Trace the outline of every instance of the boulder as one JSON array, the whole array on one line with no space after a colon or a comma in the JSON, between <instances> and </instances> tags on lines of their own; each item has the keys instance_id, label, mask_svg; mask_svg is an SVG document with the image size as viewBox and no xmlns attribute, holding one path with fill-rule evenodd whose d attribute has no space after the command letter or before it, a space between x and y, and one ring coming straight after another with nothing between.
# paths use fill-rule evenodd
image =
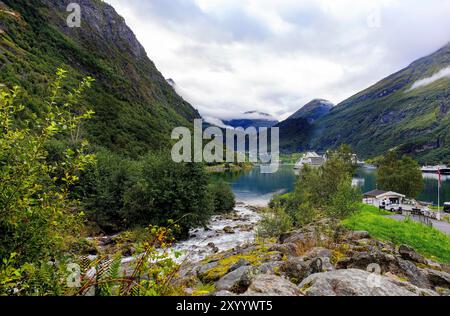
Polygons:
<instances>
[{"instance_id":1,"label":"boulder","mask_svg":"<svg viewBox=\"0 0 450 316\"><path fill-rule=\"evenodd\" d=\"M321 247L315 247L311 249L304 255L305 260L308 260L318 258L322 258L320 259L327 258L331 258L332 256L332 251L328 249Z\"/></svg>"},{"instance_id":2,"label":"boulder","mask_svg":"<svg viewBox=\"0 0 450 316\"><path fill-rule=\"evenodd\" d=\"M228 272L231 272L241 267L245 266L249 266L250 264L247 260L240 258L237 262L232 265L231 266Z\"/></svg>"},{"instance_id":3,"label":"boulder","mask_svg":"<svg viewBox=\"0 0 450 316\"><path fill-rule=\"evenodd\" d=\"M288 256L298 256L298 252L296 244L292 243L287 243L283 244L276 244L272 246L269 248L269 252L272 251L277 251Z\"/></svg>"},{"instance_id":4,"label":"boulder","mask_svg":"<svg viewBox=\"0 0 450 316\"><path fill-rule=\"evenodd\" d=\"M243 295L246 296L297 296L302 295L296 285L287 280L283 278L278 276L265 274L262 274L255 277L248 289Z\"/></svg>"},{"instance_id":5,"label":"boulder","mask_svg":"<svg viewBox=\"0 0 450 316\"><path fill-rule=\"evenodd\" d=\"M398 252L403 259L427 265L427 260L421 255L417 253L414 249L406 245L400 245L398 251Z\"/></svg>"},{"instance_id":6,"label":"boulder","mask_svg":"<svg viewBox=\"0 0 450 316\"><path fill-rule=\"evenodd\" d=\"M289 259L281 264L280 268L280 272L286 276L293 282L298 284L305 278L314 273L322 272L322 260L319 258L307 261L303 261L301 258L295 257Z\"/></svg>"},{"instance_id":7,"label":"boulder","mask_svg":"<svg viewBox=\"0 0 450 316\"><path fill-rule=\"evenodd\" d=\"M202 279L205 274L206 273L211 269L217 266L219 262L215 261L214 262L210 262L202 265L198 268L197 274L200 279Z\"/></svg>"},{"instance_id":8,"label":"boulder","mask_svg":"<svg viewBox=\"0 0 450 316\"><path fill-rule=\"evenodd\" d=\"M366 239L370 238L370 234L366 231L351 231L346 234L344 238L347 240L352 240L356 241L357 240Z\"/></svg>"},{"instance_id":9,"label":"boulder","mask_svg":"<svg viewBox=\"0 0 450 316\"><path fill-rule=\"evenodd\" d=\"M383 276L370 273L362 270L354 269L348 269L346 270L338 270L330 272L318 273L312 275L308 277L299 285L299 289L307 296L417 296L420 295L402 286L397 284L392 280Z\"/></svg>"},{"instance_id":10,"label":"boulder","mask_svg":"<svg viewBox=\"0 0 450 316\"><path fill-rule=\"evenodd\" d=\"M228 234L234 234L235 232L232 227L228 226L225 226L223 229L224 232Z\"/></svg>"},{"instance_id":11,"label":"boulder","mask_svg":"<svg viewBox=\"0 0 450 316\"><path fill-rule=\"evenodd\" d=\"M250 284L252 277L251 267L247 266L242 266L226 274L215 283L216 290L220 291L224 290L229 291L236 293L241 293L245 292Z\"/></svg>"},{"instance_id":12,"label":"boulder","mask_svg":"<svg viewBox=\"0 0 450 316\"><path fill-rule=\"evenodd\" d=\"M439 271L432 269L424 269L425 274L432 287L438 287L443 288L450 289L450 274L443 271Z\"/></svg>"}]
</instances>

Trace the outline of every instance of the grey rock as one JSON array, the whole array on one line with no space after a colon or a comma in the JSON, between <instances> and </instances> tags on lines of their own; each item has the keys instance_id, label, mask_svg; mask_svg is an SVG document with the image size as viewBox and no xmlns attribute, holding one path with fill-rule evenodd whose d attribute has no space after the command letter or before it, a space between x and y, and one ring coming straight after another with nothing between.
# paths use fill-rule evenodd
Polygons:
<instances>
[{"instance_id":1,"label":"grey rock","mask_svg":"<svg viewBox=\"0 0 450 316\"><path fill-rule=\"evenodd\" d=\"M406 245L400 245L398 251L400 255L403 259L412 261L423 264L427 264L427 260L421 255L417 253L414 249Z\"/></svg>"},{"instance_id":2,"label":"grey rock","mask_svg":"<svg viewBox=\"0 0 450 316\"><path fill-rule=\"evenodd\" d=\"M281 264L280 268L280 272L290 279L293 282L298 284L305 278L314 273L322 272L322 260L319 258L307 261L304 261L300 258L291 258Z\"/></svg>"},{"instance_id":3,"label":"grey rock","mask_svg":"<svg viewBox=\"0 0 450 316\"><path fill-rule=\"evenodd\" d=\"M278 276L266 274L262 274L255 277L248 289L243 295L246 296L300 296L301 294L299 290L296 285L285 279Z\"/></svg>"},{"instance_id":4,"label":"grey rock","mask_svg":"<svg viewBox=\"0 0 450 316\"><path fill-rule=\"evenodd\" d=\"M247 260L240 258L237 262L232 265L231 266L228 272L231 272L241 267L245 266L249 266L250 264Z\"/></svg>"},{"instance_id":5,"label":"grey rock","mask_svg":"<svg viewBox=\"0 0 450 316\"><path fill-rule=\"evenodd\" d=\"M223 228L223 231L228 234L234 234L235 232L232 227L228 226L227 226Z\"/></svg>"},{"instance_id":6,"label":"grey rock","mask_svg":"<svg viewBox=\"0 0 450 316\"><path fill-rule=\"evenodd\" d=\"M450 274L443 271L439 271L431 269L424 269L425 273L428 279L428 280L433 287L438 287L443 288L450 289Z\"/></svg>"},{"instance_id":7,"label":"grey rock","mask_svg":"<svg viewBox=\"0 0 450 316\"><path fill-rule=\"evenodd\" d=\"M223 290L219 291L218 291L212 294L212 296L218 296L223 297L232 296L236 296L236 294L229 291Z\"/></svg>"},{"instance_id":8,"label":"grey rock","mask_svg":"<svg viewBox=\"0 0 450 316\"><path fill-rule=\"evenodd\" d=\"M370 238L370 234L366 231L351 231L345 235L345 239L350 240L357 240L366 239Z\"/></svg>"},{"instance_id":9,"label":"grey rock","mask_svg":"<svg viewBox=\"0 0 450 316\"><path fill-rule=\"evenodd\" d=\"M276 244L270 247L269 250L270 251L277 251L288 256L298 256L298 252L296 244L292 243L286 243L284 244Z\"/></svg>"},{"instance_id":10,"label":"grey rock","mask_svg":"<svg viewBox=\"0 0 450 316\"><path fill-rule=\"evenodd\" d=\"M231 272L225 275L215 283L215 286L218 291L226 290L227 291L231 291L237 293L243 293L247 289L250 284L252 275L251 271L251 267L247 266L242 266Z\"/></svg>"},{"instance_id":11,"label":"grey rock","mask_svg":"<svg viewBox=\"0 0 450 316\"><path fill-rule=\"evenodd\" d=\"M328 249L321 247L315 247L308 251L304 256L304 257L306 260L310 259L319 258L323 259L324 258L331 258L332 256L332 251Z\"/></svg>"},{"instance_id":12,"label":"grey rock","mask_svg":"<svg viewBox=\"0 0 450 316\"><path fill-rule=\"evenodd\" d=\"M345 270L338 270L329 272L313 274L307 278L299 285L299 289L307 296L418 296L419 294L411 291L404 287L397 284L390 279L380 275L375 275L368 272L356 269L349 269Z\"/></svg>"},{"instance_id":13,"label":"grey rock","mask_svg":"<svg viewBox=\"0 0 450 316\"><path fill-rule=\"evenodd\" d=\"M211 262L201 265L198 269L197 274L200 279L202 279L202 276L209 270L217 266L218 262L216 261L212 262Z\"/></svg>"}]
</instances>

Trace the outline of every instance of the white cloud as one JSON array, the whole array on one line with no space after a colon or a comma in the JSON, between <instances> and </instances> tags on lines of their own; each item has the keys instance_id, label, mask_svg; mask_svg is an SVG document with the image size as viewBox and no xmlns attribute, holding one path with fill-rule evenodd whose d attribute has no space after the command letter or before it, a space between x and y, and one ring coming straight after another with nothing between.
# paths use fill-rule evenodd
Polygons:
<instances>
[{"instance_id":1,"label":"white cloud","mask_svg":"<svg viewBox=\"0 0 450 316\"><path fill-rule=\"evenodd\" d=\"M160 71L168 78L173 78L177 84L177 91L205 116L216 118L228 118L244 112L254 110L271 114L280 119L285 118L312 99L323 98L338 103L381 79L406 66L414 60L438 49L450 40L450 0L432 0L425 2L421 0L303 0L127 0L107 0L123 15ZM368 23L368 17L375 16L380 25Z\"/></svg>"},{"instance_id":2,"label":"white cloud","mask_svg":"<svg viewBox=\"0 0 450 316\"><path fill-rule=\"evenodd\" d=\"M444 78L450 78L450 66L445 68L444 68L432 75L432 76L416 81L409 90L409 91L432 84L434 82Z\"/></svg>"}]
</instances>

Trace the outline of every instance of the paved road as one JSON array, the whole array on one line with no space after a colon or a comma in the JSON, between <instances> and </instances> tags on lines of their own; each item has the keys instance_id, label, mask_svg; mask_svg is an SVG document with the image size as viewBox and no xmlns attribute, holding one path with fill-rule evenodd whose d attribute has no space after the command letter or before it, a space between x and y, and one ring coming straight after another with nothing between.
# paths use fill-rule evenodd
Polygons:
<instances>
[{"instance_id":1,"label":"paved road","mask_svg":"<svg viewBox=\"0 0 450 316\"><path fill-rule=\"evenodd\" d=\"M441 231L450 236L450 223L442 221L433 220L431 219L432 224L433 222L433 227ZM401 215L388 215L385 217L388 217L399 221L403 221L405 218L405 216ZM416 220L414 221L419 221L419 220L416 216L412 216L412 219Z\"/></svg>"}]
</instances>

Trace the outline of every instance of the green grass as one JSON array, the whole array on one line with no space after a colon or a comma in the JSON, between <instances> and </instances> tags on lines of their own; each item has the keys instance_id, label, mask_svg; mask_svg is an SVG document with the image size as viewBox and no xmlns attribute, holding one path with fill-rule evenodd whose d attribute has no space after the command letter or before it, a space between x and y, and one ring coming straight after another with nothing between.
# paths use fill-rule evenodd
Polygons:
<instances>
[{"instance_id":1,"label":"green grass","mask_svg":"<svg viewBox=\"0 0 450 316\"><path fill-rule=\"evenodd\" d=\"M345 226L353 230L363 230L367 231L375 238L386 241L390 241L397 245L405 244L410 246L423 255L431 259L441 262L450 262L450 237L443 233L435 229L411 220L399 221L384 217L387 212L378 210L378 208L367 205L362 205L360 211L342 222Z\"/></svg>"}]
</instances>

